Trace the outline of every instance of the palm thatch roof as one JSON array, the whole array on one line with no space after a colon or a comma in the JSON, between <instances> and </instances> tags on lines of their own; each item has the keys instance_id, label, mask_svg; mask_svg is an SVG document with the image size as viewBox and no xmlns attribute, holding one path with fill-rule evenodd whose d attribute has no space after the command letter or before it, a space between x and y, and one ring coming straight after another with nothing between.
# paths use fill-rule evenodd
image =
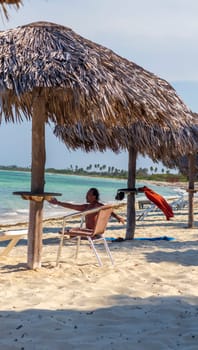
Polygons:
<instances>
[{"instance_id":1,"label":"palm thatch roof","mask_svg":"<svg viewBox=\"0 0 198 350\"><path fill-rule=\"evenodd\" d=\"M189 172L189 168L188 153L177 158L167 159L166 157L163 161L164 165L170 168L171 169L178 169L181 174L188 177ZM198 173L198 155L196 151L194 155L195 157L195 165L194 163L195 175L197 179Z\"/></svg>"},{"instance_id":2,"label":"palm thatch roof","mask_svg":"<svg viewBox=\"0 0 198 350\"><path fill-rule=\"evenodd\" d=\"M17 8L19 8L20 5L22 5L22 0L0 0L0 4L1 8L2 9L4 14L7 19L9 18L8 13L7 7L11 5L13 6L13 5Z\"/></svg>"},{"instance_id":3,"label":"palm thatch roof","mask_svg":"<svg viewBox=\"0 0 198 350\"><path fill-rule=\"evenodd\" d=\"M194 120L194 125L190 126L188 129L188 133L190 133L186 139L187 146L190 145L188 150L182 153L178 151L180 150L176 148L174 154L168 154L168 153L164 156L162 160L165 166L166 166L173 169L174 168L178 168L180 172L184 175L188 175L189 171L189 163L188 161L189 155L193 155L195 157L195 161L194 168L195 166L195 171L198 172L198 154L197 156L198 150L198 113L192 112L192 113ZM194 145L193 149L191 146L193 141Z\"/></svg>"},{"instance_id":4,"label":"palm thatch roof","mask_svg":"<svg viewBox=\"0 0 198 350\"><path fill-rule=\"evenodd\" d=\"M178 159L177 166L175 165L183 175L188 176L189 172L189 167L188 156L186 155ZM196 154L195 159L195 165L194 163L195 169L195 175L197 179L198 175L198 154Z\"/></svg>"},{"instance_id":5,"label":"palm thatch roof","mask_svg":"<svg viewBox=\"0 0 198 350\"><path fill-rule=\"evenodd\" d=\"M87 152L92 151L105 151L106 149L110 149L116 153L118 153L122 150L128 150L131 145L136 151L144 156L147 155L154 161L165 160L166 165L171 167L177 158L181 157L188 152L193 153L196 151L198 143L198 128L195 124L192 126L178 127L177 130L169 128L160 127L157 123L149 126L140 121L124 127L110 127L107 129L101 122L84 126L80 123L69 126L63 126L57 125L54 130L54 134L62 141L66 144L67 148L74 150L80 148Z\"/></svg>"},{"instance_id":6,"label":"palm thatch roof","mask_svg":"<svg viewBox=\"0 0 198 350\"><path fill-rule=\"evenodd\" d=\"M187 126L192 120L191 112L177 95L174 89L165 80L161 79L134 63L123 58L106 48L81 37L70 29L56 24L41 22L36 22L0 33L0 76L1 104L0 119L4 113L6 121L31 117L33 99L41 92L47 108L46 121L51 120L56 123L69 125L80 122L85 125L89 122L98 123L102 122L107 126L129 127L132 123L142 123L148 127L156 125L166 128L176 128L182 125Z\"/></svg>"}]
</instances>

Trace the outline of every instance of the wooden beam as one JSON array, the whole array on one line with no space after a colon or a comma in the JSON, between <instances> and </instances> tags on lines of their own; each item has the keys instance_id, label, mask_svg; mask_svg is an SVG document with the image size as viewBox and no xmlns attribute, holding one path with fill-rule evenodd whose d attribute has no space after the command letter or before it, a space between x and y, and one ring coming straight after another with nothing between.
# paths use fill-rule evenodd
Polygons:
<instances>
[{"instance_id":1,"label":"wooden beam","mask_svg":"<svg viewBox=\"0 0 198 350\"><path fill-rule=\"evenodd\" d=\"M195 173L196 155L197 154L190 154L188 160L188 169L189 183L188 188L189 198L189 202L188 221L188 228L193 228L194 226L194 195L195 187L194 189Z\"/></svg>"},{"instance_id":2,"label":"wooden beam","mask_svg":"<svg viewBox=\"0 0 198 350\"><path fill-rule=\"evenodd\" d=\"M136 222L135 200L135 193L133 192L128 195L127 202L127 222L126 239L130 240L134 238ZM129 151L128 170L128 188L135 188L136 186L136 167L137 151L131 146L128 151Z\"/></svg>"},{"instance_id":3,"label":"wooden beam","mask_svg":"<svg viewBox=\"0 0 198 350\"><path fill-rule=\"evenodd\" d=\"M45 168L45 162L46 158L45 151L45 107L41 96L38 96L35 100L33 105L32 128L32 158L31 181L31 193L44 193L44 186L45 182L44 178ZM28 267L31 269L36 269L41 267L42 243L42 232L43 210L43 201L39 202L34 201L30 200L29 226L28 231Z\"/></svg>"}]
</instances>

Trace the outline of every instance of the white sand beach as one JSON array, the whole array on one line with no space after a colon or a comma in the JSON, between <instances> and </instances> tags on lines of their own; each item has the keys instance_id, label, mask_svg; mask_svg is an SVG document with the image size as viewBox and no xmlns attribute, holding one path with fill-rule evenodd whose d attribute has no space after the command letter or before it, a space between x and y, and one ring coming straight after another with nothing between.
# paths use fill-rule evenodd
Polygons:
<instances>
[{"instance_id":1,"label":"white sand beach","mask_svg":"<svg viewBox=\"0 0 198 350\"><path fill-rule=\"evenodd\" d=\"M55 267L56 257L59 240L58 232L62 221L50 220L44 223L42 268L37 271L28 270L26 266L27 256L27 242L24 238L11 252L9 256L0 260L0 281L1 285L0 296L0 349L5 350L45 350L79 349L114 350L122 349L129 350L161 350L174 349L197 350L198 345L198 326L197 322L198 310L198 260L197 256L198 238L197 214L195 210L195 228L187 229L187 208L175 212L174 218L167 222L162 212L151 213L142 221L137 221L135 238L173 237L172 241L162 240L138 240L108 243L115 261L115 266L111 265L104 252L100 249L100 255L104 263L103 267L99 267L93 254L86 242L82 244L77 262L73 259L74 245L69 239L64 246L59 268ZM106 232L106 237L125 237L125 227L114 221L111 221Z\"/></svg>"}]
</instances>

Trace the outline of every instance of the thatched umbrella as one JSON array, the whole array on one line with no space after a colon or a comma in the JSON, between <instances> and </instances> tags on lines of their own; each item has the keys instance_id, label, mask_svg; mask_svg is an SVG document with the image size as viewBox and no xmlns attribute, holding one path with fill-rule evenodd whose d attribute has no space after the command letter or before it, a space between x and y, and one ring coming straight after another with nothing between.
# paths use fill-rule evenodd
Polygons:
<instances>
[{"instance_id":1,"label":"thatched umbrella","mask_svg":"<svg viewBox=\"0 0 198 350\"><path fill-rule=\"evenodd\" d=\"M8 19L9 16L8 15L7 6L9 5L10 7L10 5L14 6L18 9L21 4L22 6L22 1L20 0L0 0L0 4L1 8L2 9L4 14L7 19Z\"/></svg>"},{"instance_id":2,"label":"thatched umbrella","mask_svg":"<svg viewBox=\"0 0 198 350\"><path fill-rule=\"evenodd\" d=\"M193 228L194 224L194 195L197 191L195 188L195 181L198 175L198 143L197 139L198 129L198 113L193 112L194 121L193 132L188 141L187 144L194 138L196 144L193 152L191 148L185 152L183 152L183 156L179 153L170 158L168 154L163 158L162 162L170 168L178 168L180 172L188 178L188 190L187 188L188 196L188 228Z\"/></svg>"},{"instance_id":3,"label":"thatched umbrella","mask_svg":"<svg viewBox=\"0 0 198 350\"><path fill-rule=\"evenodd\" d=\"M194 226L194 195L197 191L195 188L195 180L198 174L198 158L197 153L193 153L195 154L190 154L183 156L177 160L176 161L177 167L179 168L180 172L188 177L188 190L187 188L188 194L188 228L193 228Z\"/></svg>"},{"instance_id":4,"label":"thatched umbrella","mask_svg":"<svg viewBox=\"0 0 198 350\"><path fill-rule=\"evenodd\" d=\"M170 168L175 168L179 169L180 173L186 176L187 176L188 180L188 190L187 188L188 196L188 228L192 228L194 225L194 194L196 191L194 187L195 178L197 177L198 171L197 161L198 159L196 150L194 153L184 153L184 155L174 158L170 159L166 157L163 161L162 161L164 165L169 167Z\"/></svg>"},{"instance_id":5,"label":"thatched umbrella","mask_svg":"<svg viewBox=\"0 0 198 350\"><path fill-rule=\"evenodd\" d=\"M139 66L117 55L108 49L83 38L75 33L71 29L55 24L40 22L23 26L0 33L0 122L4 114L5 121L19 121L32 118L32 169L31 190L32 194L42 194L44 190L45 144L45 123L51 121L59 125L70 127L74 124L81 123L82 126L102 122L103 127L110 129L115 126L122 129L129 127L132 123L143 123L144 127L156 125L164 129L176 129L187 126L192 120L191 112L179 98L173 88L165 81L148 72ZM33 268L40 267L42 227L42 204L30 200L30 213L28 239L28 267ZM136 155L137 149L130 145L131 155Z\"/></svg>"}]
</instances>

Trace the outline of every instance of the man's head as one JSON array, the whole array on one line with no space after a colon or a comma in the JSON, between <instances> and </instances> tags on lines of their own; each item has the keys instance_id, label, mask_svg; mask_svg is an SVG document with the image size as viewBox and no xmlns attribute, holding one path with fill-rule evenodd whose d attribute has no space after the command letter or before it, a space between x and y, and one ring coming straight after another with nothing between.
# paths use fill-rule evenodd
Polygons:
<instances>
[{"instance_id":1,"label":"man's head","mask_svg":"<svg viewBox=\"0 0 198 350\"><path fill-rule=\"evenodd\" d=\"M88 203L92 203L99 200L99 191L95 188L90 188L87 193L86 196L86 200Z\"/></svg>"}]
</instances>

